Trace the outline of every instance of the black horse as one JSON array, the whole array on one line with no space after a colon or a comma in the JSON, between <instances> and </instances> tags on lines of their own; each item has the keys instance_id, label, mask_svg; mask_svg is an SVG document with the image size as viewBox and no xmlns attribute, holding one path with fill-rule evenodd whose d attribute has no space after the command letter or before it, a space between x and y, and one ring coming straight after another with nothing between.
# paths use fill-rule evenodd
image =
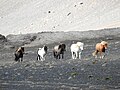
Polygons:
<instances>
[{"instance_id":1,"label":"black horse","mask_svg":"<svg viewBox=\"0 0 120 90\"><path fill-rule=\"evenodd\" d=\"M15 54L15 61L17 61L22 62L23 60L24 48L25 47L19 47L15 52L14 56Z\"/></svg>"},{"instance_id":2,"label":"black horse","mask_svg":"<svg viewBox=\"0 0 120 90\"><path fill-rule=\"evenodd\" d=\"M61 44L54 47L53 52L54 58L59 59L61 59L61 54L62 56L62 60L64 57L64 51L66 51L66 45L61 43Z\"/></svg>"}]
</instances>

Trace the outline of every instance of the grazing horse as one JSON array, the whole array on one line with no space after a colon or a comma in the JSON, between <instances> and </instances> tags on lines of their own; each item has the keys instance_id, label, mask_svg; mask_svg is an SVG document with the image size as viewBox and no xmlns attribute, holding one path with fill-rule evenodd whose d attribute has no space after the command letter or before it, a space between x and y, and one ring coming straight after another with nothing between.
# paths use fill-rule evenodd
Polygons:
<instances>
[{"instance_id":1,"label":"grazing horse","mask_svg":"<svg viewBox=\"0 0 120 90\"><path fill-rule=\"evenodd\" d=\"M38 60L44 61L45 59L45 55L47 54L47 50L48 50L47 46L44 45L42 48L39 48L37 54L38 54L37 59Z\"/></svg>"},{"instance_id":2,"label":"grazing horse","mask_svg":"<svg viewBox=\"0 0 120 90\"><path fill-rule=\"evenodd\" d=\"M95 48L96 50L92 53L93 57L94 55L96 59L97 58L97 54L100 53L100 58L102 58L102 60L105 56L105 50L107 49L108 45L109 44L105 41L100 42L102 43L97 43Z\"/></svg>"},{"instance_id":3,"label":"grazing horse","mask_svg":"<svg viewBox=\"0 0 120 90\"><path fill-rule=\"evenodd\" d=\"M62 60L64 57L64 51L66 51L66 45L62 43L60 45L56 45L53 49L53 52L54 58L59 59L61 58L61 53L62 55Z\"/></svg>"},{"instance_id":4,"label":"grazing horse","mask_svg":"<svg viewBox=\"0 0 120 90\"><path fill-rule=\"evenodd\" d=\"M19 47L15 52L14 56L15 54L15 61L17 61L22 62L23 60L24 48L25 47ZM20 60L20 58L21 58L21 59Z\"/></svg>"},{"instance_id":5,"label":"grazing horse","mask_svg":"<svg viewBox=\"0 0 120 90\"><path fill-rule=\"evenodd\" d=\"M72 44L70 48L71 49L72 59L77 59L77 58L81 59L81 55L83 50L84 43L80 42L75 43L77 44Z\"/></svg>"}]
</instances>

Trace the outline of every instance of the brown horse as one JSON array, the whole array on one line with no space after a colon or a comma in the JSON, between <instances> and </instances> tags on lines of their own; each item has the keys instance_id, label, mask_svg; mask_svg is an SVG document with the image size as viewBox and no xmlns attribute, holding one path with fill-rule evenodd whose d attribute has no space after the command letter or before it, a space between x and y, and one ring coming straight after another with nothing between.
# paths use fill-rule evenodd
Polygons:
<instances>
[{"instance_id":1,"label":"brown horse","mask_svg":"<svg viewBox=\"0 0 120 90\"><path fill-rule=\"evenodd\" d=\"M64 57L64 51L66 51L66 45L62 43L61 44L56 46L53 48L53 52L54 58L59 59L61 58L60 54L61 55L62 54L62 60Z\"/></svg>"},{"instance_id":2,"label":"brown horse","mask_svg":"<svg viewBox=\"0 0 120 90\"><path fill-rule=\"evenodd\" d=\"M102 60L105 56L105 50L107 49L108 45L109 44L105 41L100 42L102 43L97 43L95 48L96 50L91 54L97 58L97 54L100 53L100 58L102 58ZM104 54L104 55L103 56L103 54Z\"/></svg>"},{"instance_id":3,"label":"brown horse","mask_svg":"<svg viewBox=\"0 0 120 90\"><path fill-rule=\"evenodd\" d=\"M15 52L14 56L15 54L15 61L17 61L22 62L23 60L24 48L25 47L19 47Z\"/></svg>"}]
</instances>

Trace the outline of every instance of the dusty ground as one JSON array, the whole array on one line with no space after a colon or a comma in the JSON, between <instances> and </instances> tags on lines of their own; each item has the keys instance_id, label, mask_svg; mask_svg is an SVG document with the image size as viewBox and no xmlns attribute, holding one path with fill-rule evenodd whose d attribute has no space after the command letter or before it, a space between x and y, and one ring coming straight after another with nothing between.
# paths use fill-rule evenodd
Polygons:
<instances>
[{"instance_id":1,"label":"dusty ground","mask_svg":"<svg viewBox=\"0 0 120 90\"><path fill-rule=\"evenodd\" d=\"M46 57L46 60L42 62L41 61L37 61L36 59L37 53L36 55L37 50L41 45L37 46L27 47L25 47L25 51L29 54L24 55L24 61L20 63L14 61L14 54L15 48L10 48L7 46L9 48L0 48L1 52L0 53L0 89L3 90L61 90L111 90L119 90L120 88L120 34L118 33L117 33L113 35L104 35L104 37L101 36L93 38L87 39L89 38L82 38L80 41L81 41L85 43L84 50L82 56L82 60L76 59L78 60L75 60L71 59L70 46L73 42L73 40L67 40L63 41L67 46L67 50L65 53L65 58L63 59L57 60L53 58L52 52L52 48L56 43L47 44L48 48L49 48L48 53ZM101 40L107 40L109 43L108 51L106 56L103 60L99 59L100 58L96 59L90 54L94 51L94 47L96 43L100 41ZM74 41L75 42L79 41L76 37Z\"/></svg>"},{"instance_id":2,"label":"dusty ground","mask_svg":"<svg viewBox=\"0 0 120 90\"><path fill-rule=\"evenodd\" d=\"M106 28L120 27L120 0L75 0L4 0L0 0L0 33L5 35L12 34L18 34L23 33L21 34L29 33L33 33L45 31L77 31L96 30Z\"/></svg>"}]
</instances>

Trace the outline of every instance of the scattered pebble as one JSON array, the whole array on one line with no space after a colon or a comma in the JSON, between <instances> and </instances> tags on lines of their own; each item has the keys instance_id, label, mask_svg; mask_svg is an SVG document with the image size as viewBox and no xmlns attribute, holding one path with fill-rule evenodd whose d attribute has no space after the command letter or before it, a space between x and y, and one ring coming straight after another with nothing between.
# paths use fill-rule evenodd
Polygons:
<instances>
[{"instance_id":1,"label":"scattered pebble","mask_svg":"<svg viewBox=\"0 0 120 90\"><path fill-rule=\"evenodd\" d=\"M103 66L103 67L107 65L107 63L105 63L101 65Z\"/></svg>"}]
</instances>

